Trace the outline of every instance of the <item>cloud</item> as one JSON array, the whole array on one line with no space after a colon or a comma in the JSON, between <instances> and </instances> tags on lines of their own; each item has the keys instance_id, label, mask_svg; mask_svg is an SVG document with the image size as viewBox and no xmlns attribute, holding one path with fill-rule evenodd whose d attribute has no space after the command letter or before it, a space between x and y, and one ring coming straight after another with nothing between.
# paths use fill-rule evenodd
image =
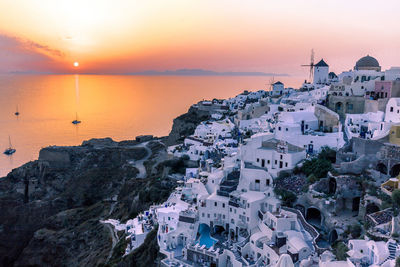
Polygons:
<instances>
[{"instance_id":1,"label":"cloud","mask_svg":"<svg viewBox=\"0 0 400 267\"><path fill-rule=\"evenodd\" d=\"M46 45L40 44L26 39L0 34L0 62L3 62L0 66L0 72L31 71L52 71L57 65L56 59L59 59L65 56L60 50L53 49Z\"/></svg>"},{"instance_id":2,"label":"cloud","mask_svg":"<svg viewBox=\"0 0 400 267\"><path fill-rule=\"evenodd\" d=\"M65 55L64 53L59 50L53 49L46 45L44 45L34 42L30 40L26 40L24 41L20 39L18 39L23 47L33 50L36 50L41 53L49 54L53 56L60 57L64 57Z\"/></svg>"}]
</instances>

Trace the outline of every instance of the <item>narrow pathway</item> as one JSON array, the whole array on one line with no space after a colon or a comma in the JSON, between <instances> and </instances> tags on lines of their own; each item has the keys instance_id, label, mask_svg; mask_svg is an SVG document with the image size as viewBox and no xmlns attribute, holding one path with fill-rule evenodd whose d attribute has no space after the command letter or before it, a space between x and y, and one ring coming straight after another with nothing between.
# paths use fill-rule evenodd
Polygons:
<instances>
[{"instance_id":1,"label":"narrow pathway","mask_svg":"<svg viewBox=\"0 0 400 267\"><path fill-rule=\"evenodd\" d=\"M129 162L131 165L139 170L139 173L136 178L140 178L142 179L147 177L147 174L146 169L144 165L144 162L152 155L152 151L147 146L148 142L144 142L136 146L137 147L142 147L146 149L147 153L145 157L139 160L130 160Z\"/></svg>"},{"instance_id":2,"label":"narrow pathway","mask_svg":"<svg viewBox=\"0 0 400 267\"><path fill-rule=\"evenodd\" d=\"M107 262L111 259L113 252L114 247L115 247L119 240L116 233L114 228L111 224L103 222L108 229L110 230L110 234L112 239L112 246L111 248L106 262Z\"/></svg>"}]
</instances>

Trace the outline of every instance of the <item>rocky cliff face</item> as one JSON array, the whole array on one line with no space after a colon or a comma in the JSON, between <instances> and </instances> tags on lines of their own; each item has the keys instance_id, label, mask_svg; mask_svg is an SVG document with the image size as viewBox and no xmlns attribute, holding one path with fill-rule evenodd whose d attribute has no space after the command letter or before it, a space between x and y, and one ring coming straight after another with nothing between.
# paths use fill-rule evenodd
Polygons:
<instances>
[{"instance_id":1,"label":"rocky cliff face","mask_svg":"<svg viewBox=\"0 0 400 267\"><path fill-rule=\"evenodd\" d=\"M163 201L175 186L171 181L158 179L156 175L137 180L138 170L133 163L149 156L148 153L166 154L158 152L166 148L158 143L155 149L148 149L134 142L115 142L110 139L88 140L78 147L47 147L40 152L39 160L28 163L16 169L0 180L0 266L95 266L107 263L113 247L109 229L98 221L102 219L113 218L125 220L133 217L153 203Z\"/></svg>"},{"instance_id":2,"label":"rocky cliff face","mask_svg":"<svg viewBox=\"0 0 400 267\"><path fill-rule=\"evenodd\" d=\"M194 133L194 131L199 123L206 120L210 119L210 113L206 111L200 110L192 106L188 111L188 112L174 119L172 129L167 139L168 146L183 142L184 138Z\"/></svg>"}]
</instances>

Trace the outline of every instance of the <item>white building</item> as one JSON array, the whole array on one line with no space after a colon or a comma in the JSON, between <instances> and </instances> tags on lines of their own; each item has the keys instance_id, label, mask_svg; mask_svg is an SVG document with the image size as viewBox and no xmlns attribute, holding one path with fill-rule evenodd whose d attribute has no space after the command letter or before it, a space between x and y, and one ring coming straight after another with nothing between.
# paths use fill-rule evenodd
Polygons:
<instances>
[{"instance_id":1,"label":"white building","mask_svg":"<svg viewBox=\"0 0 400 267\"><path fill-rule=\"evenodd\" d=\"M390 98L386 106L385 119L386 122L399 123L400 121L400 98Z\"/></svg>"},{"instance_id":2,"label":"white building","mask_svg":"<svg viewBox=\"0 0 400 267\"><path fill-rule=\"evenodd\" d=\"M380 139L388 134L391 126L391 123L384 121L385 114L380 111L376 112L372 112L361 114L346 114L345 125L345 130L348 138L350 139L354 137L359 137L367 139Z\"/></svg>"},{"instance_id":3,"label":"white building","mask_svg":"<svg viewBox=\"0 0 400 267\"><path fill-rule=\"evenodd\" d=\"M272 176L276 177L280 171L293 169L300 161L306 158L306 151L304 148L296 146L292 144L273 138L265 141L262 141L260 147L259 144L260 140L258 139L249 141L249 145L244 145L240 148L241 150L241 157L245 163L258 167L267 169ZM258 148L253 148L256 146Z\"/></svg>"},{"instance_id":4,"label":"white building","mask_svg":"<svg viewBox=\"0 0 400 267\"><path fill-rule=\"evenodd\" d=\"M315 65L314 66L314 79L313 81L314 85L321 84L327 84L329 80L328 76L329 72L329 67L327 63L322 59Z\"/></svg>"}]
</instances>

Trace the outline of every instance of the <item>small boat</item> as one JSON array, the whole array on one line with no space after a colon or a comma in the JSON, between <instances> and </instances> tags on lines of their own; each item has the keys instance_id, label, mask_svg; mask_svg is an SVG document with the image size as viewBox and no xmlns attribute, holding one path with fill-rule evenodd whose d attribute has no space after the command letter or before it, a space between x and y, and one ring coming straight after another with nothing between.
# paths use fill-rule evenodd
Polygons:
<instances>
[{"instance_id":1,"label":"small boat","mask_svg":"<svg viewBox=\"0 0 400 267\"><path fill-rule=\"evenodd\" d=\"M5 155L11 155L15 153L16 151L17 150L13 148L11 142L10 135L9 137L9 148L7 148L4 152Z\"/></svg>"},{"instance_id":2,"label":"small boat","mask_svg":"<svg viewBox=\"0 0 400 267\"><path fill-rule=\"evenodd\" d=\"M76 125L77 124L81 123L80 119L79 121L78 119L77 112L76 115L76 119L71 122Z\"/></svg>"},{"instance_id":3,"label":"small boat","mask_svg":"<svg viewBox=\"0 0 400 267\"><path fill-rule=\"evenodd\" d=\"M21 115L20 114L18 110L18 106L17 105L15 115L17 116Z\"/></svg>"}]
</instances>

